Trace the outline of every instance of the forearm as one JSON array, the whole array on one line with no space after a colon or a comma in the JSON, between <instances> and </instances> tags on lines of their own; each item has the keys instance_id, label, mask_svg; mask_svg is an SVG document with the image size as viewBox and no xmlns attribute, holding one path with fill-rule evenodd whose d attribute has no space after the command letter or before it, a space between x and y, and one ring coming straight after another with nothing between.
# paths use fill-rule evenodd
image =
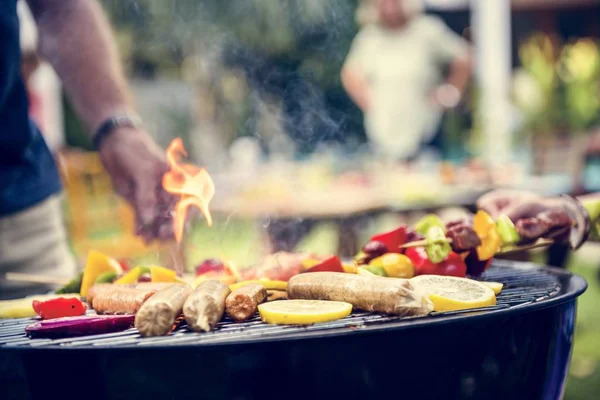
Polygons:
<instances>
[{"instance_id":1,"label":"forearm","mask_svg":"<svg viewBox=\"0 0 600 400\"><path fill-rule=\"evenodd\" d=\"M473 68L472 63L472 57L470 53L467 56L459 57L454 60L450 67L449 73L447 78L446 83L451 85L456 88L457 88L461 95L465 92L467 86L470 80Z\"/></svg>"},{"instance_id":2,"label":"forearm","mask_svg":"<svg viewBox=\"0 0 600 400\"><path fill-rule=\"evenodd\" d=\"M347 67L344 67L342 71L341 78L342 83L346 91L351 98L363 112L367 111L370 105L370 96L368 83L366 78L358 72Z\"/></svg>"},{"instance_id":3,"label":"forearm","mask_svg":"<svg viewBox=\"0 0 600 400\"><path fill-rule=\"evenodd\" d=\"M37 23L40 34L40 52L52 65L60 77L66 91L79 115L92 133L106 119L117 113L132 113L134 108L122 69L110 27L101 7L96 0L28 0Z\"/></svg>"}]
</instances>

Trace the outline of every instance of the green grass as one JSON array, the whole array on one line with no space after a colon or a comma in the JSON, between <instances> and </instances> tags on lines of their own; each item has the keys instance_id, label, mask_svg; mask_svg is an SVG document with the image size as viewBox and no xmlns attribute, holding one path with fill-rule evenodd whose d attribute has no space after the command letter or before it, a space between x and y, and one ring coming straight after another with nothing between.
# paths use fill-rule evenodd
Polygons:
<instances>
[{"instance_id":1,"label":"green grass","mask_svg":"<svg viewBox=\"0 0 600 400\"><path fill-rule=\"evenodd\" d=\"M590 265L579 259L575 259L570 262L569 270L584 277L588 283L588 289L580 298L578 304L578 315L573 354L565 398L567 400L573 400L594 399L598 398L600 391L600 316L598 309L600 302L600 285L598 281L598 265Z\"/></svg>"}]
</instances>

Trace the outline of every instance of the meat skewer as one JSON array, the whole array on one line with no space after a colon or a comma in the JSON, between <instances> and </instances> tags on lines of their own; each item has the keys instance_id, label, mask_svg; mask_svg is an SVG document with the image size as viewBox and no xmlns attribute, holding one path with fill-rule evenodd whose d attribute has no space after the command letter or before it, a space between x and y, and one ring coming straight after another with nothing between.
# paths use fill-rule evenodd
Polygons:
<instances>
[{"instance_id":1,"label":"meat skewer","mask_svg":"<svg viewBox=\"0 0 600 400\"><path fill-rule=\"evenodd\" d=\"M535 217L516 220L515 227L520 239L517 244L504 246L495 254L499 255L538 248L545 247L557 242L570 241L573 248L580 246L583 241L577 240L573 243L569 234L577 225L565 210L557 209L551 209L540 213ZM473 228L463 222L452 222L447 225L446 240L452 247L453 251L460 253L472 250L482 243ZM429 245L427 239L411 241L400 246L401 249L416 247L424 247Z\"/></svg>"}]
</instances>

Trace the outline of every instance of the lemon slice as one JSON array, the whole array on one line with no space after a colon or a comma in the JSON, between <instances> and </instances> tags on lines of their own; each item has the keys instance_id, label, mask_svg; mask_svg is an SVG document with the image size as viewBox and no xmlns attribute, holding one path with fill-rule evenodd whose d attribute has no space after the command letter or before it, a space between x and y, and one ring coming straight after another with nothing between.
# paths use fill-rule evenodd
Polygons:
<instances>
[{"instance_id":1,"label":"lemon slice","mask_svg":"<svg viewBox=\"0 0 600 400\"><path fill-rule=\"evenodd\" d=\"M424 291L432 302L434 307L434 311L443 312L491 306L496 304L496 299L494 291L486 285L480 282L464 278L446 276L428 275L421 275L409 280L416 288Z\"/></svg>"},{"instance_id":2,"label":"lemon slice","mask_svg":"<svg viewBox=\"0 0 600 400\"><path fill-rule=\"evenodd\" d=\"M503 288L503 284L498 282L493 282L481 281L483 282L480 282L489 287L494 291L495 295L496 295L500 294Z\"/></svg>"},{"instance_id":3,"label":"lemon slice","mask_svg":"<svg viewBox=\"0 0 600 400\"><path fill-rule=\"evenodd\" d=\"M352 305L344 302L311 300L283 300L273 302L260 304L258 308L261 318L265 323L283 325L308 325L312 324L332 321L344 318L352 313Z\"/></svg>"}]
</instances>

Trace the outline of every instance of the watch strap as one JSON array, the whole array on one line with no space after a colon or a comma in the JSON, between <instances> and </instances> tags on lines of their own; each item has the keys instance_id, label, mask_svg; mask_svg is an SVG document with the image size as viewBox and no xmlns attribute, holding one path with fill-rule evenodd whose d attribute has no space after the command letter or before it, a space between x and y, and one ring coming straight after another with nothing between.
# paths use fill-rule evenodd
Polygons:
<instances>
[{"instance_id":1,"label":"watch strap","mask_svg":"<svg viewBox=\"0 0 600 400\"><path fill-rule=\"evenodd\" d=\"M128 115L116 115L109 118L102 122L92 137L92 141L95 149L99 150L105 138L109 135L116 129L122 127L138 128L142 125L142 121L140 117L136 116Z\"/></svg>"}]
</instances>

